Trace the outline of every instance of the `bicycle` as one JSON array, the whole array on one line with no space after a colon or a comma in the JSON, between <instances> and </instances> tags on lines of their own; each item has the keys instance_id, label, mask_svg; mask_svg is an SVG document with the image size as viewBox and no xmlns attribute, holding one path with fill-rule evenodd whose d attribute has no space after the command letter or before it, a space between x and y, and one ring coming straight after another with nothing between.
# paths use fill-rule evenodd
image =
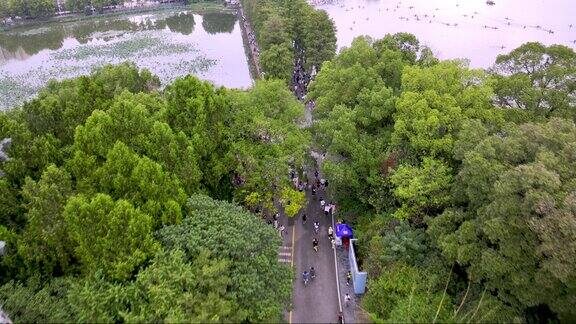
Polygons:
<instances>
[{"instance_id":1,"label":"bicycle","mask_svg":"<svg viewBox=\"0 0 576 324\"><path fill-rule=\"evenodd\" d=\"M304 286L307 286L309 279L309 275L307 271L304 271L302 275Z\"/></svg>"}]
</instances>

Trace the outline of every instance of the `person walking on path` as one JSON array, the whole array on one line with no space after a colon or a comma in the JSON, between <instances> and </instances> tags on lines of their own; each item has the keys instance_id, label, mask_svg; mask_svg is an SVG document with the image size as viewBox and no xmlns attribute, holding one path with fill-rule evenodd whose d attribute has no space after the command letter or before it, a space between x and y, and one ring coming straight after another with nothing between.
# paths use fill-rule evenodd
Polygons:
<instances>
[{"instance_id":1,"label":"person walking on path","mask_svg":"<svg viewBox=\"0 0 576 324\"><path fill-rule=\"evenodd\" d=\"M346 292L344 299L346 308L347 307L348 307L351 300L351 296L347 293Z\"/></svg>"},{"instance_id":2,"label":"person walking on path","mask_svg":"<svg viewBox=\"0 0 576 324\"><path fill-rule=\"evenodd\" d=\"M333 232L333 228L330 226L328 229L328 236L329 240L333 240L334 238Z\"/></svg>"},{"instance_id":3,"label":"person walking on path","mask_svg":"<svg viewBox=\"0 0 576 324\"><path fill-rule=\"evenodd\" d=\"M348 271L346 277L346 285L349 286L351 282L352 276L351 271Z\"/></svg>"},{"instance_id":4,"label":"person walking on path","mask_svg":"<svg viewBox=\"0 0 576 324\"><path fill-rule=\"evenodd\" d=\"M285 226L283 225L281 225L279 229L279 233L282 238L284 234Z\"/></svg>"}]
</instances>

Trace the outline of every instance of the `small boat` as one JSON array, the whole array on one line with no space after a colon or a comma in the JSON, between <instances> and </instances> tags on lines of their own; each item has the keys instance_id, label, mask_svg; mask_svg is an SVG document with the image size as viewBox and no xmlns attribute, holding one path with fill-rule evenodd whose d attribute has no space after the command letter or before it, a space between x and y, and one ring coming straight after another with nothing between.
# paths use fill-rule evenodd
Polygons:
<instances>
[{"instance_id":1,"label":"small boat","mask_svg":"<svg viewBox=\"0 0 576 324\"><path fill-rule=\"evenodd\" d=\"M485 4L491 5L495 5L495 2L491 0L489 0L485 2L487 3Z\"/></svg>"}]
</instances>

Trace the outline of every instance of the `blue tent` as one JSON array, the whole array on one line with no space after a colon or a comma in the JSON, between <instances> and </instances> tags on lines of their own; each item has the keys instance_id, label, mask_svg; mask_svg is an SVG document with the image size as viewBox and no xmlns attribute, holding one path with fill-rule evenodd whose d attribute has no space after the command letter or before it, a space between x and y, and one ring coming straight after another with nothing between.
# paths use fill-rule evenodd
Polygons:
<instances>
[{"instance_id":1,"label":"blue tent","mask_svg":"<svg viewBox=\"0 0 576 324\"><path fill-rule=\"evenodd\" d=\"M341 238L352 238L353 236L353 232L351 228L351 227L346 224L336 224L336 232L335 230L336 236L337 236Z\"/></svg>"}]
</instances>

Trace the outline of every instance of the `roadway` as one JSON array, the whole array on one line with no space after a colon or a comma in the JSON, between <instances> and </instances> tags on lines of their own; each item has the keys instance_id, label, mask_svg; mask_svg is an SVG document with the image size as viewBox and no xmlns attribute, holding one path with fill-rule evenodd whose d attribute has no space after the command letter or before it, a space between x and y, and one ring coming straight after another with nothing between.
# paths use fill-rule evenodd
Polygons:
<instances>
[{"instance_id":1,"label":"roadway","mask_svg":"<svg viewBox=\"0 0 576 324\"><path fill-rule=\"evenodd\" d=\"M293 310L287 314L286 320L290 323L338 323L339 302L336 281L335 262L334 253L327 234L328 228L332 223L332 217L324 215L319 202L320 197L325 193L318 191L316 197L312 196L310 190L307 190L308 203L304 211L308 217L305 225L302 221L302 211L297 218L289 221L284 245L293 245L293 251L292 255L295 277L293 288ZM316 278L310 281L305 287L302 280L302 271L307 270L312 266L316 269ZM316 237L319 241L319 251L315 252L312 246L312 240ZM313 224L316 220L320 222L320 229L319 234L315 234Z\"/></svg>"}]
</instances>

